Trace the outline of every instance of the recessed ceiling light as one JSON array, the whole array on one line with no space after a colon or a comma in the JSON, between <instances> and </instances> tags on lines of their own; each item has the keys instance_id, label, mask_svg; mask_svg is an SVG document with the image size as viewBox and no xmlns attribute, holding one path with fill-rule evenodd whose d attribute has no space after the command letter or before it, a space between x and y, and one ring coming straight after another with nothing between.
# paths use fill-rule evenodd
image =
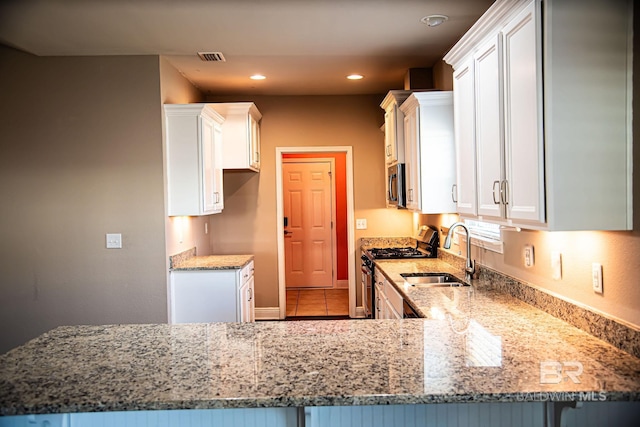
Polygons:
<instances>
[{"instance_id":1,"label":"recessed ceiling light","mask_svg":"<svg viewBox=\"0 0 640 427\"><path fill-rule=\"evenodd\" d=\"M428 16L422 17L420 21L430 27L435 27L440 25L447 20L448 20L448 16L442 15L430 15Z\"/></svg>"},{"instance_id":2,"label":"recessed ceiling light","mask_svg":"<svg viewBox=\"0 0 640 427\"><path fill-rule=\"evenodd\" d=\"M250 79L255 80L262 80L266 79L266 76L259 74L255 74L251 76L250 75Z\"/></svg>"},{"instance_id":3,"label":"recessed ceiling light","mask_svg":"<svg viewBox=\"0 0 640 427\"><path fill-rule=\"evenodd\" d=\"M347 76L347 79L352 80L359 80L364 78L364 76L359 74L352 74Z\"/></svg>"}]
</instances>

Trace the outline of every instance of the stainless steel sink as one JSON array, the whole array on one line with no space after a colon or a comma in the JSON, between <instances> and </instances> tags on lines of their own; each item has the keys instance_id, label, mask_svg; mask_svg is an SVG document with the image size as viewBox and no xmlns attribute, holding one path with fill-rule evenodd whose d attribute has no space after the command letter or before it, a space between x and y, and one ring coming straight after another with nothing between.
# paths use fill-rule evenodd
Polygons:
<instances>
[{"instance_id":1,"label":"stainless steel sink","mask_svg":"<svg viewBox=\"0 0 640 427\"><path fill-rule=\"evenodd\" d=\"M459 279L452 275L447 273L402 273L401 275L404 279L406 283L413 287L427 288L430 287L465 287L469 285L460 281Z\"/></svg>"}]
</instances>

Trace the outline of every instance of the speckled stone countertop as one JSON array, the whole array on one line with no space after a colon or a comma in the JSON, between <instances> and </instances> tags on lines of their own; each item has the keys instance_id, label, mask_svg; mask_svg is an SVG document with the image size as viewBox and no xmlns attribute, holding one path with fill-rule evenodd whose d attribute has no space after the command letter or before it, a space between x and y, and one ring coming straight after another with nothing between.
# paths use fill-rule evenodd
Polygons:
<instances>
[{"instance_id":1,"label":"speckled stone countertop","mask_svg":"<svg viewBox=\"0 0 640 427\"><path fill-rule=\"evenodd\" d=\"M253 255L218 255L196 256L196 248L194 247L169 257L170 270L175 271L215 270L241 269L255 259Z\"/></svg>"},{"instance_id":2,"label":"speckled stone countertop","mask_svg":"<svg viewBox=\"0 0 640 427\"><path fill-rule=\"evenodd\" d=\"M172 265L172 271L198 270L216 270L241 269L254 259L254 255L211 255L207 256L194 256Z\"/></svg>"},{"instance_id":3,"label":"speckled stone countertop","mask_svg":"<svg viewBox=\"0 0 640 427\"><path fill-rule=\"evenodd\" d=\"M0 415L98 411L337 405L402 404L454 402L476 402L598 399L640 401L640 360L548 314L502 292L477 287L427 290L405 289L399 274L404 272L437 271L460 273L448 264L434 258L430 260L378 262L378 267L427 318L396 320L352 320L161 325L124 325L59 327L7 353L0 356ZM553 367L565 367L558 375Z\"/></svg>"}]
</instances>

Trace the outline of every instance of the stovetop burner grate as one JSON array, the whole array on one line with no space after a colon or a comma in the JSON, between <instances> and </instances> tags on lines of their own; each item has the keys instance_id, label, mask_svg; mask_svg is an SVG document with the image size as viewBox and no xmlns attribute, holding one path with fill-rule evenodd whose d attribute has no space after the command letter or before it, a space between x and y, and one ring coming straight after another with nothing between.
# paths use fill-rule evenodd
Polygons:
<instances>
[{"instance_id":1,"label":"stovetop burner grate","mask_svg":"<svg viewBox=\"0 0 640 427\"><path fill-rule=\"evenodd\" d=\"M387 258L391 259L396 258L423 258L428 257L428 254L415 248L411 247L396 247L394 248L373 248L369 250L374 259L378 259Z\"/></svg>"}]
</instances>

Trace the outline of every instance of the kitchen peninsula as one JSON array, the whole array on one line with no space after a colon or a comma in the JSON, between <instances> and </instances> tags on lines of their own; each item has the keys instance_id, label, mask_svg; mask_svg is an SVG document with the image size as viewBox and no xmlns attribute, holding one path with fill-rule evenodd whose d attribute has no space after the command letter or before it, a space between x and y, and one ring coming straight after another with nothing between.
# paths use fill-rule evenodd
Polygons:
<instances>
[{"instance_id":1,"label":"kitchen peninsula","mask_svg":"<svg viewBox=\"0 0 640 427\"><path fill-rule=\"evenodd\" d=\"M396 320L347 320L282 322L76 326L59 327L0 356L0 415L180 409L260 408L361 405L387 405L534 401L542 396L554 396L553 400L640 401L640 360L580 330L503 292L475 286L457 289L404 291L425 318ZM382 272L402 290L397 274L401 270L460 272L439 259L405 262L380 262ZM548 370L557 364L564 364L565 371Z\"/></svg>"}]
</instances>

